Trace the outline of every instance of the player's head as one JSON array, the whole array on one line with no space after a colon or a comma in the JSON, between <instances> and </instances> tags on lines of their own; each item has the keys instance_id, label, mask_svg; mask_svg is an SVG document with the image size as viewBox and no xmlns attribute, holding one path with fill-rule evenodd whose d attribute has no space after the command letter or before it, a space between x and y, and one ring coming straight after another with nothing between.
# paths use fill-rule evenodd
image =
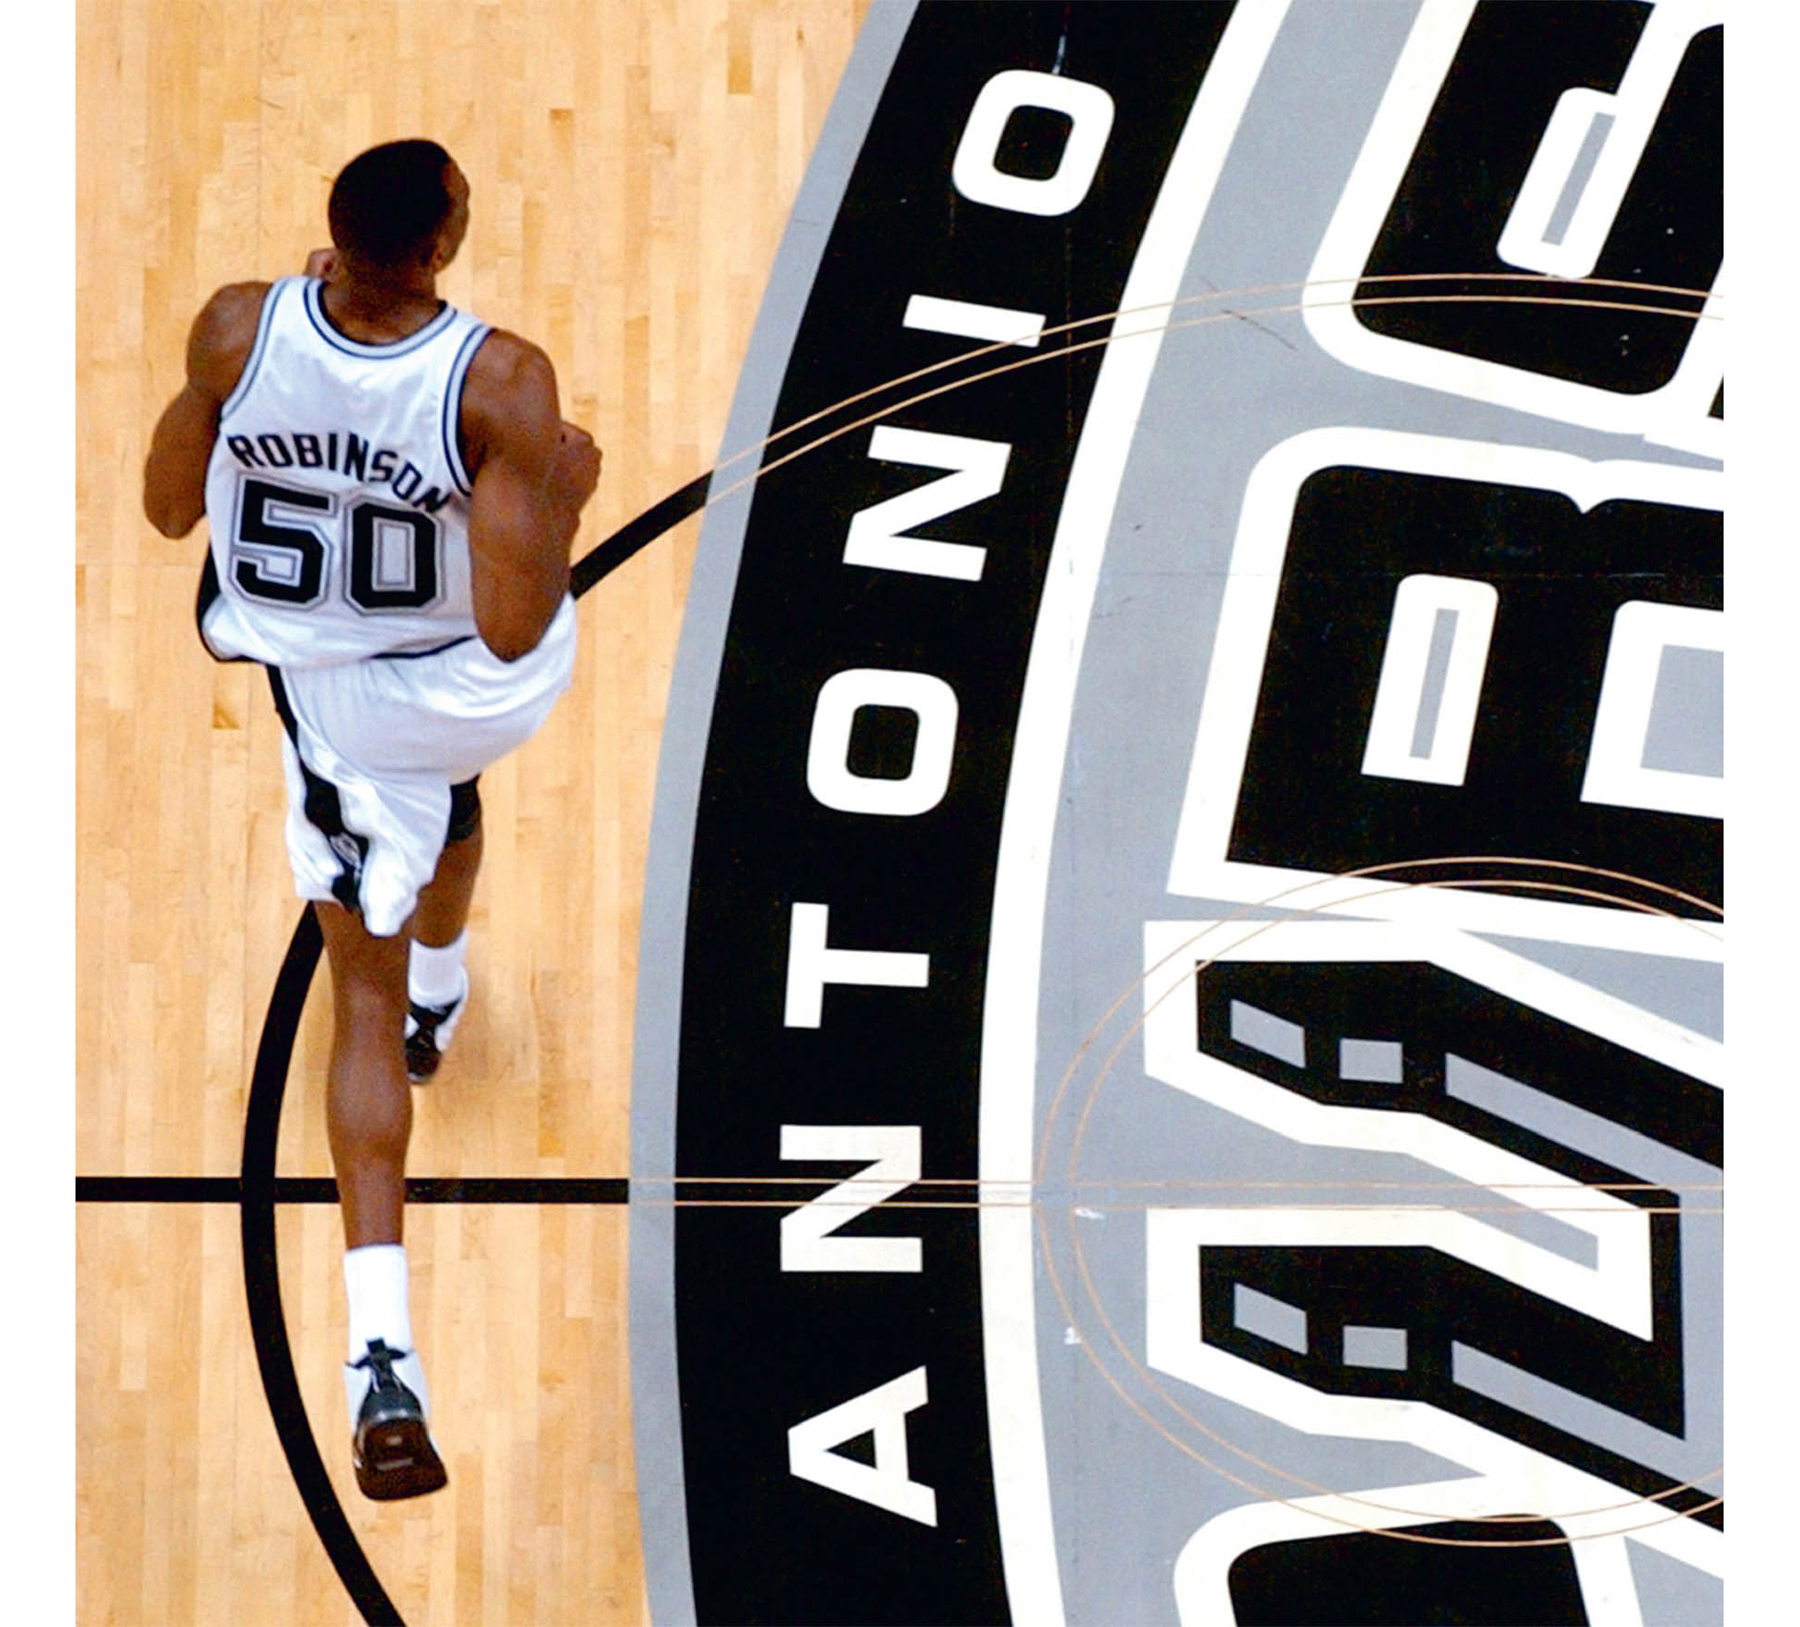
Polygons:
<instances>
[{"instance_id":1,"label":"player's head","mask_svg":"<svg viewBox=\"0 0 1800 1627\"><path fill-rule=\"evenodd\" d=\"M399 273L423 268L434 272L450 262L460 245L468 224L468 183L446 150L434 141L416 139L390 142L371 148L351 160L336 177L329 199L328 220L333 243L342 254L371 270Z\"/></svg>"}]
</instances>

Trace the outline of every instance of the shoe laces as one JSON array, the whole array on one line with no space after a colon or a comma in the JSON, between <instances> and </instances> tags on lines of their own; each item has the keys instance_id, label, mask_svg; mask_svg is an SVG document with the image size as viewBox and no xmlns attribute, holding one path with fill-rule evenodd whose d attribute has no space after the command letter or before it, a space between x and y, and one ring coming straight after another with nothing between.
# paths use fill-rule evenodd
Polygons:
<instances>
[{"instance_id":1,"label":"shoe laces","mask_svg":"<svg viewBox=\"0 0 1800 1627\"><path fill-rule=\"evenodd\" d=\"M461 1002L460 997L441 1007L428 1006L409 1000L409 1014L416 1026L410 1038L420 1036L434 1040L437 1027L452 1015Z\"/></svg>"},{"instance_id":2,"label":"shoe laces","mask_svg":"<svg viewBox=\"0 0 1800 1627\"><path fill-rule=\"evenodd\" d=\"M404 1356L406 1352L394 1350L380 1338L369 1343L363 1356L350 1365L355 1369L368 1369L372 1378L371 1393L390 1388L405 1388L394 1372L394 1362Z\"/></svg>"}]
</instances>

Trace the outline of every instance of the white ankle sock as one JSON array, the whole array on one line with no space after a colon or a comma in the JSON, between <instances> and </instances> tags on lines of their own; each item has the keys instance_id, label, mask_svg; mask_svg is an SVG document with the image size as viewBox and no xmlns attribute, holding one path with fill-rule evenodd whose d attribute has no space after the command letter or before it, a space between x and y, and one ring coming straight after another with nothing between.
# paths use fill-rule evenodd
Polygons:
<instances>
[{"instance_id":1,"label":"white ankle sock","mask_svg":"<svg viewBox=\"0 0 1800 1627\"><path fill-rule=\"evenodd\" d=\"M414 939L410 947L408 980L410 1001L422 1005L440 1007L462 997L466 990L464 966L468 935L467 927L447 946L429 947Z\"/></svg>"},{"instance_id":2,"label":"white ankle sock","mask_svg":"<svg viewBox=\"0 0 1800 1627\"><path fill-rule=\"evenodd\" d=\"M379 1339L394 1351L407 1353L395 1363L395 1374L416 1393L429 1417L429 1395L421 1365L413 1345L408 1299L408 1263L403 1245L378 1243L346 1251L344 1258L344 1274L349 1312L349 1352L344 1372L349 1415L353 1426L373 1378L368 1369L349 1365L361 1359L370 1343Z\"/></svg>"},{"instance_id":3,"label":"white ankle sock","mask_svg":"<svg viewBox=\"0 0 1800 1627\"><path fill-rule=\"evenodd\" d=\"M375 1244L349 1250L344 1257L344 1274L348 1307L349 1361L360 1359L368 1344L379 1338L395 1351L410 1351L413 1347L408 1298L408 1262L403 1244Z\"/></svg>"}]
</instances>

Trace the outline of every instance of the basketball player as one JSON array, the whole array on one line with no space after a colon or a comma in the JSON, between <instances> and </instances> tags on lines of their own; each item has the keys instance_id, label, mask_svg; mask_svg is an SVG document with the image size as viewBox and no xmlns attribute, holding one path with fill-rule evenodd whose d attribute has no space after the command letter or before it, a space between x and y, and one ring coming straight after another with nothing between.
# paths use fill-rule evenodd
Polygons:
<instances>
[{"instance_id":1,"label":"basketball player","mask_svg":"<svg viewBox=\"0 0 1800 1627\"><path fill-rule=\"evenodd\" d=\"M145 471L145 513L163 535L181 537L205 514L211 534L198 605L201 638L215 659L264 662L282 723L289 851L299 896L313 901L331 967L335 1016L326 1113L345 1230L350 1347L346 1376L357 1483L371 1499L404 1498L439 1489L448 1478L428 1429L428 1394L411 1331L402 1225L412 1079L431 1076L466 1006L465 925L482 848L478 772L531 736L570 681L577 634L567 568L581 510L596 486L601 456L586 432L561 421L554 370L542 350L440 301L435 277L456 255L469 221L469 184L443 147L428 141L398 141L361 153L335 179L327 210L334 249L314 252L304 276L222 287L198 315L187 346L187 382L157 423Z\"/></svg>"}]
</instances>

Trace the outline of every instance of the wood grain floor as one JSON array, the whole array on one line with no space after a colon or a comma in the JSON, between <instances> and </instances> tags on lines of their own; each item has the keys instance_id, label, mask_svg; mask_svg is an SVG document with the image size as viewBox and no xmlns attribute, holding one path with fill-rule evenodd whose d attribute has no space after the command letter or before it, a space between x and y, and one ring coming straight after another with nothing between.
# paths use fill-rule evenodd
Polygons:
<instances>
[{"instance_id":1,"label":"wood grain floor","mask_svg":"<svg viewBox=\"0 0 1800 1627\"><path fill-rule=\"evenodd\" d=\"M215 285L296 270L320 243L330 176L361 147L405 134L442 139L472 179L474 226L442 292L545 345L557 365L566 413L595 432L607 461L577 552L712 465L766 273L865 0L83 0L77 10L76 1171L83 1176L236 1176L254 1045L297 909L285 861L276 724L259 670L208 662L193 635L192 605L204 535L162 540L139 516L139 473L150 425L180 382L186 325ZM631 1446L625 1323L626 1214L622 1208L432 1205L408 1216L416 1318L452 1484L443 1496L381 1509L354 1494L343 1425L341 1239L334 1208L288 1205L279 1222L284 1305L302 1388L333 1481L375 1569L408 1622L632 1622L646 1620ZM473 1004L442 1079L419 1096L413 1175L612 1176L627 1173L630 1045L641 879L662 717L697 525L689 521L585 599L576 684L539 738L484 777L488 856L472 922ZM77 1218L77 1603L81 1623L350 1623L360 1620L313 1534L267 1415L249 1338L235 1207L227 1203L86 1203ZM289 1077L279 1172L324 1176L322 973Z\"/></svg>"}]
</instances>

